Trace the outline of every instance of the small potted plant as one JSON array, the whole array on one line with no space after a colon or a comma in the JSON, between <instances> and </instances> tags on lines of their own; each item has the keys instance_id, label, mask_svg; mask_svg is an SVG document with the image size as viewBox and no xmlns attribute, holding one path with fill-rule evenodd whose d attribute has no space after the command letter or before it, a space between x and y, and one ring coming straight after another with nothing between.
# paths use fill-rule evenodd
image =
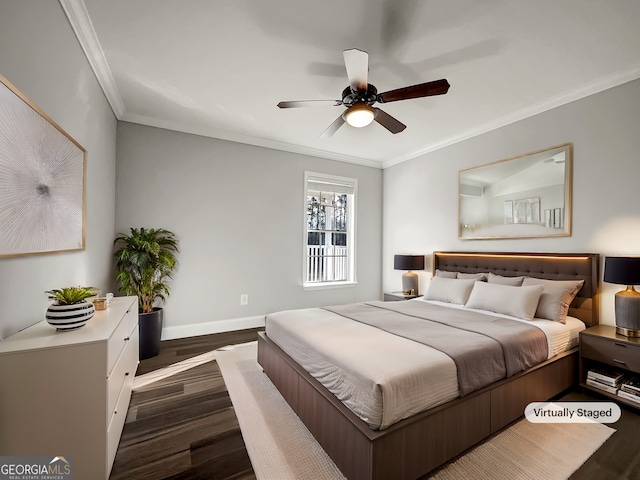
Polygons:
<instances>
[{"instance_id":1,"label":"small potted plant","mask_svg":"<svg viewBox=\"0 0 640 480\"><path fill-rule=\"evenodd\" d=\"M178 252L178 242L173 232L165 229L130 228L130 235L119 233L113 244L119 249L115 252L116 266L116 280L119 286L119 291L125 295L134 295L138 297L139 311L139 356L140 360L153 357L159 353L163 320L163 310L159 304L165 301L170 292L168 281L171 277L177 264L175 253Z\"/></svg>"},{"instance_id":2,"label":"small potted plant","mask_svg":"<svg viewBox=\"0 0 640 480\"><path fill-rule=\"evenodd\" d=\"M98 291L93 287L65 287L58 289L53 289L45 292L55 302L48 307L46 314L46 321L60 331L67 331L77 329L85 325L87 321L93 317L95 310L93 303L85 301L86 299L96 295Z\"/></svg>"}]
</instances>

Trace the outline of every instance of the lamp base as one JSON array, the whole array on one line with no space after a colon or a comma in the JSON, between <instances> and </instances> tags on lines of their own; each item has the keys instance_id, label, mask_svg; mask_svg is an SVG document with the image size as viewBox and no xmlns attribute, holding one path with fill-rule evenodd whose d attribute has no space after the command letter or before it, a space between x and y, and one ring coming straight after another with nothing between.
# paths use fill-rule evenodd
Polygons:
<instances>
[{"instance_id":1,"label":"lamp base","mask_svg":"<svg viewBox=\"0 0 640 480\"><path fill-rule=\"evenodd\" d=\"M418 275L410 271L408 271L402 275L402 285L403 293L410 295L418 295Z\"/></svg>"},{"instance_id":2,"label":"lamp base","mask_svg":"<svg viewBox=\"0 0 640 480\"><path fill-rule=\"evenodd\" d=\"M616 293L615 298L615 312L616 332L627 337L640 337L640 293L632 286L628 286L626 290Z\"/></svg>"},{"instance_id":3,"label":"lamp base","mask_svg":"<svg viewBox=\"0 0 640 480\"><path fill-rule=\"evenodd\" d=\"M616 333L629 337L640 337L640 330L631 330L621 327L616 326Z\"/></svg>"}]
</instances>

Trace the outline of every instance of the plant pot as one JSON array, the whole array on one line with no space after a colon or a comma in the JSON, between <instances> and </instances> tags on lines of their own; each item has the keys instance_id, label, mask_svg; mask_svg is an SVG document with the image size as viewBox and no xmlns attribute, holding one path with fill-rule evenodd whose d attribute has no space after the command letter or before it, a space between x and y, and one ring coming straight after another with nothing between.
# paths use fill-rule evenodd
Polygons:
<instances>
[{"instance_id":1,"label":"plant pot","mask_svg":"<svg viewBox=\"0 0 640 480\"><path fill-rule=\"evenodd\" d=\"M85 301L68 305L63 305L53 304L48 307L46 314L46 321L60 331L66 331L78 329L86 324L88 320L94 316L95 311L93 303Z\"/></svg>"},{"instance_id":2,"label":"plant pot","mask_svg":"<svg viewBox=\"0 0 640 480\"><path fill-rule=\"evenodd\" d=\"M139 313L138 323L139 325L139 359L142 360L153 357L158 355L160 347L163 321L163 308L155 307L152 312L146 313Z\"/></svg>"}]
</instances>

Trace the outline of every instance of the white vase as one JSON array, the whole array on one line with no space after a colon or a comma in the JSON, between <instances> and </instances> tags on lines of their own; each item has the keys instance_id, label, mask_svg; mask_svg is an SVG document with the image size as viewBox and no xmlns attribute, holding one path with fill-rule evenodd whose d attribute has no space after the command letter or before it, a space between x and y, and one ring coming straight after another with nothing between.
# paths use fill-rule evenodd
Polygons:
<instances>
[{"instance_id":1,"label":"white vase","mask_svg":"<svg viewBox=\"0 0 640 480\"><path fill-rule=\"evenodd\" d=\"M95 310L93 303L83 301L78 303L67 305L63 305L53 304L48 307L46 314L46 321L60 331L65 331L77 329L85 325L87 321L94 316Z\"/></svg>"}]
</instances>

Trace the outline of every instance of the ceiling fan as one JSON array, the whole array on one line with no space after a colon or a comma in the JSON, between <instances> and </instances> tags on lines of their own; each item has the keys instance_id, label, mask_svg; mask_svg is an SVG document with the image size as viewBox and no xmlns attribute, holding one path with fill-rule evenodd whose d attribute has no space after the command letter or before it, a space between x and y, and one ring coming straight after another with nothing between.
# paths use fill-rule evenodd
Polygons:
<instances>
[{"instance_id":1,"label":"ceiling fan","mask_svg":"<svg viewBox=\"0 0 640 480\"><path fill-rule=\"evenodd\" d=\"M341 100L284 101L277 104L278 108L291 108L332 105L348 107L321 135L321 138L327 138L333 135L345 122L354 127L363 127L368 125L374 120L394 134L401 132L406 128L404 124L382 110L372 105L376 103L387 103L401 100L446 94L450 86L447 80L443 79L397 89L378 94L375 86L368 83L368 53L357 49L350 49L343 52L348 79L350 84L343 90Z\"/></svg>"}]
</instances>

